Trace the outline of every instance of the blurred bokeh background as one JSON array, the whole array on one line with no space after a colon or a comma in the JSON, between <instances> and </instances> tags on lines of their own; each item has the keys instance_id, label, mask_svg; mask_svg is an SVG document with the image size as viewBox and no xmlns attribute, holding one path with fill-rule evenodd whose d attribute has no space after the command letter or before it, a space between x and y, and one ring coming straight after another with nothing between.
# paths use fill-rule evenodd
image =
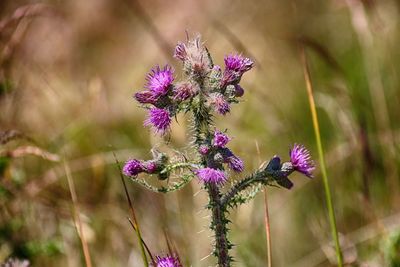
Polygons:
<instances>
[{"instance_id":1,"label":"blurred bokeh background","mask_svg":"<svg viewBox=\"0 0 400 267\"><path fill-rule=\"evenodd\" d=\"M129 210L112 151L121 162L131 157L148 159L153 146L168 151L187 148L188 136L186 116L173 125L169 146L141 125L146 114L132 98L133 93L143 88L145 75L153 65L171 63L176 70L177 78L181 77L180 62L171 57L177 41L186 39L186 33L200 33L217 64L223 64L223 55L236 51L255 59L256 67L245 76L241 84L246 90L243 103L234 106L229 116L217 118L216 123L221 129L228 128L233 140L230 147L246 162L245 173L249 173L276 153L287 160L290 145L296 142L304 143L318 159L298 47L304 47L309 61L336 213L345 259L349 266L400 266L400 156L400 75L400 4L397 0L263 1L194 1L92 0L42 1L0 0L0 263L11 256L29 260L33 266L86 266L72 215L73 208L63 162L70 168L76 191L84 232L94 266L143 266L135 235L127 220ZM334 266L334 257L321 178L318 171L313 181L297 174L294 189L267 188L274 266ZM208 212L204 209L208 197L195 180L181 191L166 195L152 193L128 181L128 187L146 243L155 254L167 252L166 231L186 266L214 266L215 262L211 253ZM264 198L262 192L251 202L231 213L231 239L237 246L232 250L238 266L267 266L264 214Z\"/></svg>"}]
</instances>

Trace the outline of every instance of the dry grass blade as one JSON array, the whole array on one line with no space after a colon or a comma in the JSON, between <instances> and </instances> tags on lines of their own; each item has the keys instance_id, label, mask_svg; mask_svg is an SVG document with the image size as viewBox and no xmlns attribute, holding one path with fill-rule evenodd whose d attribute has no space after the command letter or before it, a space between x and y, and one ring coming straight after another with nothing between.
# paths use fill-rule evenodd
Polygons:
<instances>
[{"instance_id":1,"label":"dry grass blade","mask_svg":"<svg viewBox=\"0 0 400 267\"><path fill-rule=\"evenodd\" d=\"M73 214L75 225L75 226L78 225L77 231L82 245L85 261L87 267L92 267L92 266L89 249L84 235L82 223L80 217L79 205L78 204L77 197L70 169L67 163L64 158L64 166L67 179L70 192L73 205Z\"/></svg>"},{"instance_id":2,"label":"dry grass blade","mask_svg":"<svg viewBox=\"0 0 400 267\"><path fill-rule=\"evenodd\" d=\"M22 146L10 151L3 153L10 157L15 158L22 157L28 155L33 155L41 157L44 159L51 161L56 162L60 161L60 157L56 154L51 153L38 147L34 146ZM4 154L2 153L0 153L0 154Z\"/></svg>"},{"instance_id":3,"label":"dry grass blade","mask_svg":"<svg viewBox=\"0 0 400 267\"><path fill-rule=\"evenodd\" d=\"M19 139L28 139L24 134L16 130L8 130L4 131L0 131L0 144L3 145L4 145L14 140Z\"/></svg>"},{"instance_id":4,"label":"dry grass blade","mask_svg":"<svg viewBox=\"0 0 400 267\"><path fill-rule=\"evenodd\" d=\"M269 215L268 204L267 191L265 187L264 192L264 196L265 214L264 218L266 234L267 244L267 257L268 267L272 267L272 250L271 241L270 222ZM259 164L261 164L260 150L259 145L257 141L255 141L258 158Z\"/></svg>"},{"instance_id":5,"label":"dry grass blade","mask_svg":"<svg viewBox=\"0 0 400 267\"><path fill-rule=\"evenodd\" d=\"M129 5L140 18L145 26L145 28L152 36L167 59L171 57L171 53L173 49L161 33L157 28L152 18L141 5L138 1L134 0L125 0L126 4Z\"/></svg>"}]
</instances>

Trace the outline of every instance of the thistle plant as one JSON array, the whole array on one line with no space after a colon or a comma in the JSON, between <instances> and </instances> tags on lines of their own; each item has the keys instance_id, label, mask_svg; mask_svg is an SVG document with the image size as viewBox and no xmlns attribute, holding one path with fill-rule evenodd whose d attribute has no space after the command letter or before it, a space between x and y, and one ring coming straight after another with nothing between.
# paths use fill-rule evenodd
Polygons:
<instances>
[{"instance_id":1,"label":"thistle plant","mask_svg":"<svg viewBox=\"0 0 400 267\"><path fill-rule=\"evenodd\" d=\"M150 127L157 135L164 136L168 134L171 129L171 123L178 113L185 113L190 117L191 123L190 135L192 152L182 157L168 155L152 148L152 158L148 160L129 159L123 167L123 173L133 181L150 190L157 192L166 193L179 190L194 179L199 180L204 190L208 193L209 201L206 207L211 213L210 229L214 232L213 254L217 258L218 266L231 267L233 260L229 253L233 246L228 236L229 228L228 214L230 210L252 199L264 186L271 185L279 186L289 189L294 185L288 177L296 171L311 178L314 167L309 151L303 146L296 143L289 152L290 160L282 163L280 157L276 156L249 175L235 182L231 182L231 173L241 173L244 169L244 163L227 145L232 141L225 130L217 129L213 122L214 116L227 116L232 110L232 105L240 103L240 98L244 96L245 91L239 84L244 74L253 68L254 62L250 59L239 54L229 54L224 59L224 68L214 64L209 52L202 42L199 35L183 43L179 42L175 49L174 57L182 62L185 79L179 82L175 81L174 70L168 65L154 67L146 78L145 90L135 93L134 97L149 113L143 125ZM167 257L166 260L158 259L158 266L181 266L179 262ZM156 177L166 185L159 187L155 186L150 181ZM143 178L138 176L146 173L151 177Z\"/></svg>"}]
</instances>

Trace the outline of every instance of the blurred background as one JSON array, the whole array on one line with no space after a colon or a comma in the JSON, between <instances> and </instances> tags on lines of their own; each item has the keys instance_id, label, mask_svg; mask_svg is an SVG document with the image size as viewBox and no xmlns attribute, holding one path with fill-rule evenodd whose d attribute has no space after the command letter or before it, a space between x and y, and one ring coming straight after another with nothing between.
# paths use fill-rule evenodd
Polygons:
<instances>
[{"instance_id":1,"label":"blurred background","mask_svg":"<svg viewBox=\"0 0 400 267\"><path fill-rule=\"evenodd\" d=\"M303 143L311 150L314 160L318 158L299 51L304 46L309 61L335 209L345 261L350 266L400 266L400 181L399 177L400 111L400 29L399 2L395 0L266 1L197 1L91 0L44 1L1 0L0 8L0 262L12 257L29 260L32 266L85 266L82 248L73 218L73 206L64 167L64 158L75 185L83 231L94 266L143 266L135 234L127 220L130 213L113 154L122 162L131 157L149 159L151 148L155 146L166 151L188 148L188 118L183 116L173 124L168 146L142 125L146 113L132 98L133 93L143 88L145 75L155 64L173 64L178 79L182 76L180 62L172 57L175 43L186 38L186 32L201 34L216 63L223 64L224 55L237 51L256 60L255 68L243 77L241 84L245 89L244 102L234 107L227 117L217 117L216 124L234 137L230 147L245 160L245 173L249 173L276 154L287 160L289 147L295 142ZM313 181L297 174L293 179L295 185L292 190L271 187L267 189L272 237L273 266L331 266L335 264L322 181L318 168ZM127 180L144 240L155 255L168 252L164 232L172 240L185 266L215 266L211 253L211 233L208 229L207 195L195 180L180 191L165 195L152 193ZM237 266L267 266L263 192L254 199L231 214L231 240L236 245L233 251Z\"/></svg>"}]
</instances>

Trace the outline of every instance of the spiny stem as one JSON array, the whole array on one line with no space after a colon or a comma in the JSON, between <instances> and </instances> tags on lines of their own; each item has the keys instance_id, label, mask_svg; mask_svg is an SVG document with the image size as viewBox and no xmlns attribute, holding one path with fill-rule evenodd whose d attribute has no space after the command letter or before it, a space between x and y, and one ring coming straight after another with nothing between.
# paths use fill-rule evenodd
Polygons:
<instances>
[{"instance_id":1,"label":"spiny stem","mask_svg":"<svg viewBox=\"0 0 400 267\"><path fill-rule=\"evenodd\" d=\"M228 222L225 216L225 210L220 202L220 193L218 187L214 184L209 184L207 188L210 198L210 204L212 212L212 222L211 227L215 233L215 253L218 259L218 265L224 267L230 266L231 259L229 253L230 244L226 236L227 230L227 226L226 228Z\"/></svg>"},{"instance_id":2,"label":"spiny stem","mask_svg":"<svg viewBox=\"0 0 400 267\"><path fill-rule=\"evenodd\" d=\"M215 254L218 259L218 267L229 267L231 262L231 258L229 255L229 250L231 246L227 238L227 227L228 221L226 218L226 208L221 202L221 194L217 185L213 184L208 184L205 186L209 196L209 203L208 207L211 211L211 228L214 232L215 236ZM202 93L200 93L198 106L193 110L194 122L194 132L195 144L199 147L204 142L203 133L206 137L210 135L210 124L211 116L204 104L204 97ZM209 163L203 155L202 158L202 166L208 167ZM203 82L199 80L199 85L203 90Z\"/></svg>"},{"instance_id":3,"label":"spiny stem","mask_svg":"<svg viewBox=\"0 0 400 267\"><path fill-rule=\"evenodd\" d=\"M323 181L326 199L329 216L331 230L335 245L337 261L339 267L343 267L343 260L339 240L333 204L331 195L331 191L327 174L322 144L321 139L318 119L315 102L313 94L313 89L309 70L307 60L305 53L304 47L301 47L300 53L303 67L303 71L307 89L307 91L314 129L317 146L318 150L320 165Z\"/></svg>"}]
</instances>

